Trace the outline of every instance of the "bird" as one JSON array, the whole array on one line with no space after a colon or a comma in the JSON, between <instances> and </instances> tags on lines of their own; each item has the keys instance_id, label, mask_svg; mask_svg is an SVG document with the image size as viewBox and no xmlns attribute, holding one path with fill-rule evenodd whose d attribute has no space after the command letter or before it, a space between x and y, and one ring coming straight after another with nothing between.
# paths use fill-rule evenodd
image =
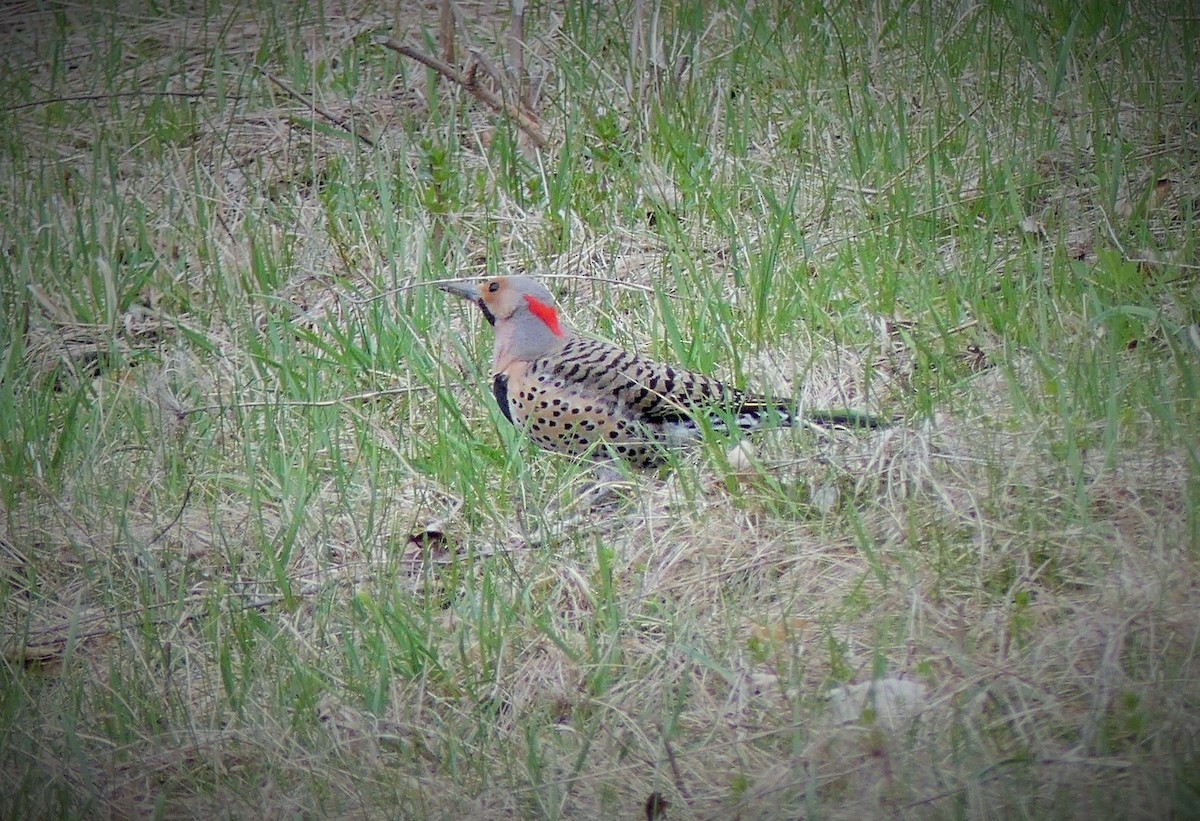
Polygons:
<instances>
[{"instance_id":1,"label":"bird","mask_svg":"<svg viewBox=\"0 0 1200 821\"><path fill-rule=\"evenodd\" d=\"M542 449L597 460L617 458L639 469L660 465L671 448L701 437L706 426L717 432L751 432L767 426L785 427L804 421L829 427L874 429L887 425L881 418L852 411L800 411L795 401L742 391L715 378L654 360L576 331L562 318L551 291L534 277L516 275L491 277L483 281L451 280L438 284L441 290L476 304L495 333L492 363L492 392L502 414Z\"/></svg>"}]
</instances>

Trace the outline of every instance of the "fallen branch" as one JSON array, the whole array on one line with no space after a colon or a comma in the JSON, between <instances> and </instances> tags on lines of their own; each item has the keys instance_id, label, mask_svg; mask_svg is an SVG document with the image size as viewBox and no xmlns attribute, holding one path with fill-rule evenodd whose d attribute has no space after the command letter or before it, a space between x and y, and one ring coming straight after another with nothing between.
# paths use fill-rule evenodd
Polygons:
<instances>
[{"instance_id":1,"label":"fallen branch","mask_svg":"<svg viewBox=\"0 0 1200 821\"><path fill-rule=\"evenodd\" d=\"M369 138L361 134L343 119L320 107L312 100L308 98L268 71L260 67L261 73L273 84L286 94L306 106L312 111L348 133L370 147L374 147L374 142Z\"/></svg>"},{"instance_id":2,"label":"fallen branch","mask_svg":"<svg viewBox=\"0 0 1200 821\"><path fill-rule=\"evenodd\" d=\"M476 83L473 71L465 75L456 68L433 56L421 52L390 37L378 41L380 45L417 61L454 83L458 84L495 112L508 117L531 139L538 148L545 149L549 144L540 124L533 115L519 107L509 103L500 96Z\"/></svg>"}]
</instances>

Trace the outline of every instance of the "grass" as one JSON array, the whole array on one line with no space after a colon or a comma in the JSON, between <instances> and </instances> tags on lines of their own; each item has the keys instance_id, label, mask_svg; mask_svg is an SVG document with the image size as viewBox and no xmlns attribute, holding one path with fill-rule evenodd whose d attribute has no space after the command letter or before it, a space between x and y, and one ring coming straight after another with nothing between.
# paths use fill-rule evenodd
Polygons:
<instances>
[{"instance_id":1,"label":"grass","mask_svg":"<svg viewBox=\"0 0 1200 821\"><path fill-rule=\"evenodd\" d=\"M528 9L526 54L551 148L538 154L463 91L375 42L384 33L436 52L436 11L372 5L258 4L5 7L0 149L0 512L0 813L6 817L182 816L641 817L653 793L668 801L667 817L1193 816L1198 813L1200 490L1197 321L1197 20L1188 4L1058 3L639 3L614 9L576 2ZM495 410L489 391L490 329L426 282L513 270L544 274L577 327L668 360L819 406L865 407L904 418L883 434L775 433L734 454L718 436L594 503L590 467L531 449ZM846 724L832 710L839 686L919 691L897 716L875 702ZM458 37L503 66L510 15L471 11Z\"/></svg>"}]
</instances>

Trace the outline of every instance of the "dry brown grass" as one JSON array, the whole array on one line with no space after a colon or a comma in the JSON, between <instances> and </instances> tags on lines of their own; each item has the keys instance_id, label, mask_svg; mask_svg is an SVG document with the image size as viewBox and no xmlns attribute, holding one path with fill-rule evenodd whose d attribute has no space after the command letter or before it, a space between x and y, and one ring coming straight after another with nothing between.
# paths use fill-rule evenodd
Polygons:
<instances>
[{"instance_id":1,"label":"dry brown grass","mask_svg":"<svg viewBox=\"0 0 1200 821\"><path fill-rule=\"evenodd\" d=\"M1162 336L1139 346L1167 354L1112 363L1117 383L1138 401L1110 443L1105 415L1079 407L1056 414L1043 363L1101 356L1107 343L1089 311L1052 294L1062 348L1013 351L986 320L973 315L945 335L928 331L929 311L881 313L857 268L817 311L828 321L762 334L712 321L711 303L751 317L756 298L738 283L770 238L751 201L800 185L796 219L811 244L782 263L820 280L883 224L856 215L877 201L860 179L778 173L779 151L768 140L739 155L715 137L705 162L732 201L730 233L694 215L708 206L663 158L634 156L628 169L629 220L599 227L576 212L559 214L500 180L494 118L445 85L431 102L426 74L362 55L374 34L437 31L438 3L389 7L350 1L277 34L278 19L237 6L207 18L11 5L1 15L3 59L49 99L88 96L88 116L10 109L21 149L1 158L7 210L37 216L57 242L80 223L99 226L79 275L4 274L28 306L22 332L21 411L48 419L44 442L6 441L7 488L0 498L0 585L6 714L0 734L0 789L26 811L69 816L638 817L652 792L668 797L667 817L1183 816L1196 810L1200 683L1195 440L1195 353ZM443 238L451 275L535 267L550 274L576 324L665 357L674 353L655 294L667 294L727 376L819 406L889 403L911 411L930 362L958 375L934 411L872 436L781 431L731 461L719 445L684 454L673 470L620 481L601 499L592 473L547 455L502 447L477 385L479 320L437 308L412 285L440 274L429 262ZM1108 211L1072 119L1088 116L1085 96L1063 92L1061 138L1073 152L1041 158L1047 183L1030 202L1031 228L998 238L986 272L972 267L971 226L913 254L930 278L960 266L1003 283L1022 274L1031 240L1091 265L1104 253L1141 258L1104 220L1148 210L1157 263L1186 282L1158 293L1164 330L1196 322L1193 246L1172 241L1194 217L1196 113L1156 132L1119 105L1113 123L1145 141L1125 161L1173 160L1132 174ZM384 156L400 191L426 191L432 163L419 149L451 131L465 148L454 174L485 192L435 217L415 195L387 213L335 186L345 165ZM653 42L652 7L636 3L649 37L637 53L646 76L606 68L627 129L646 129L653 101L691 74ZM266 43L286 43L308 67L361 59L360 96L325 81L303 89L324 117L261 75L256 57ZM143 96L211 88L226 83L227 106L202 106L189 134L142 153ZM834 687L875 682L920 684L921 697L893 721L875 711L843 722L830 704ZM587 63L551 8L526 57L536 78L562 90L567 58ZM460 3L466 44L499 54L508 13ZM812 124L831 151L842 151L832 91L815 88ZM127 306L105 296L141 254L159 266ZM1172 366L1171 427L1135 390ZM381 330L409 341L403 361L344 356L343 339L397 351ZM731 14L716 15L697 52L708 59L733 46ZM580 97L551 93L541 115L560 135ZM455 454L437 440L472 435L476 475ZM820 291L781 292L801 318ZM214 77L215 40L228 60L245 74ZM24 247L14 217L0 235L12 248ZM114 35L130 47L118 59L100 48ZM374 156L329 117L376 142ZM737 96L720 87L712 119ZM646 219L678 218L677 234Z\"/></svg>"}]
</instances>

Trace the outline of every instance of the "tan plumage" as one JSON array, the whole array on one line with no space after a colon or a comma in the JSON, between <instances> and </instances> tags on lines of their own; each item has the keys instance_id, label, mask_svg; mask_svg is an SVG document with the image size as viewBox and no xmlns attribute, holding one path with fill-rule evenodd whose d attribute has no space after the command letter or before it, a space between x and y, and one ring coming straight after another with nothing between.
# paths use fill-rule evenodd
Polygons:
<instances>
[{"instance_id":1,"label":"tan plumage","mask_svg":"<svg viewBox=\"0 0 1200 821\"><path fill-rule=\"evenodd\" d=\"M699 437L703 421L716 430L725 430L730 424L745 432L767 425L790 426L797 418L794 402L749 394L706 376L654 361L604 342L578 335L560 319L550 292L534 278L516 276L492 278L481 284L460 282L442 284L442 289L476 303L496 331L493 359L493 392L503 414L543 448L576 456L617 456L640 468L661 462L663 447ZM808 412L802 418L819 424L877 428L881 423L873 417L849 412Z\"/></svg>"}]
</instances>

